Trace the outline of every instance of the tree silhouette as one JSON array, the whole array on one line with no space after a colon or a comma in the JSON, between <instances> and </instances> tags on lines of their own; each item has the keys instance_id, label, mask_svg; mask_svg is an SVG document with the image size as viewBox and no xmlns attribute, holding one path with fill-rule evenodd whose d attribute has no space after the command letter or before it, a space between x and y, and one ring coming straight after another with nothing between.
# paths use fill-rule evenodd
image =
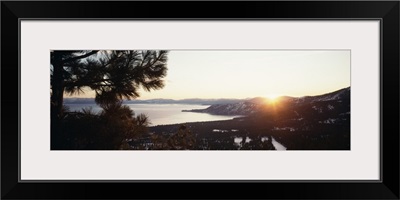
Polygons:
<instances>
[{"instance_id":1,"label":"tree silhouette","mask_svg":"<svg viewBox=\"0 0 400 200\"><path fill-rule=\"evenodd\" d=\"M73 94L83 92L83 88L89 88L95 91L96 95L95 99L98 104L102 106L119 101L124 98L129 99L139 97L138 89L141 87L147 91L154 89L161 89L164 85L162 78L166 76L167 51L141 50L111 51L101 51L96 50L92 51L51 51L51 99L52 117L60 118L63 102L63 97L64 93Z\"/></svg>"},{"instance_id":2,"label":"tree silhouette","mask_svg":"<svg viewBox=\"0 0 400 200\"><path fill-rule=\"evenodd\" d=\"M132 148L127 142L138 138L142 134L147 132L147 120L140 114L135 117L135 113L128 107L130 106L123 105L119 102L111 105L101 111L96 113L90 108L85 108L80 112L67 112L61 121L61 131L57 132L57 137L60 138L56 143L52 143L52 150L68 150L72 149L77 150L128 150Z\"/></svg>"},{"instance_id":3,"label":"tree silhouette","mask_svg":"<svg viewBox=\"0 0 400 200\"><path fill-rule=\"evenodd\" d=\"M119 51L92 50L88 51L51 51L51 117L52 145L59 142L57 132L61 132L62 126L61 121L63 117L63 102L64 94L76 94L83 93L85 88L95 91L95 101L106 111L101 115L106 116L114 110L121 110L118 112L127 112L127 116L131 115L130 110L121 106L122 100L136 98L140 96L138 91L140 87L147 91L156 90L165 87L162 78L166 76L167 68L167 56L168 52L163 50L127 50ZM136 123L140 127L146 126L148 122L147 117L143 115L139 115L132 123Z\"/></svg>"}]
</instances>

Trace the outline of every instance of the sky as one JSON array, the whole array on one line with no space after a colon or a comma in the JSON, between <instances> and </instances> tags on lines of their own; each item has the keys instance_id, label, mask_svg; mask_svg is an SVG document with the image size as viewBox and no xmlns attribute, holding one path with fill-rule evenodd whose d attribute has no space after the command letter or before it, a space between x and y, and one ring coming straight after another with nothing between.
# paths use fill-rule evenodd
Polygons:
<instances>
[{"instance_id":1,"label":"sky","mask_svg":"<svg viewBox=\"0 0 400 200\"><path fill-rule=\"evenodd\" d=\"M169 53L167 66L168 70L165 79L165 85L164 89L148 92L140 90L141 96L137 99L151 99L156 98L175 99L198 98L216 99L217 98L236 98L240 99L258 97L283 96L290 96L295 97L317 95L330 92L350 86L350 50L319 51L301 50L297 51L285 50L280 51L264 50L171 50ZM88 91L83 95L71 97L95 97L93 92Z\"/></svg>"}]
</instances>

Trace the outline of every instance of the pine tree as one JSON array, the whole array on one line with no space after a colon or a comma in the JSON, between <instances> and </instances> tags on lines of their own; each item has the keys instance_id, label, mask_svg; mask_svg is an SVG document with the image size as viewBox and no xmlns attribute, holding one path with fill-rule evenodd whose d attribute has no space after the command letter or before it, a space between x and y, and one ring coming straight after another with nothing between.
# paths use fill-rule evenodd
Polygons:
<instances>
[{"instance_id":1,"label":"pine tree","mask_svg":"<svg viewBox=\"0 0 400 200\"><path fill-rule=\"evenodd\" d=\"M63 102L64 94L77 94L82 93L87 89L95 91L95 102L105 109L121 103L123 99L130 99L140 97L139 89L142 88L146 91L156 90L164 87L164 82L162 78L166 77L167 65L168 51L160 50L137 50L107 51L103 50L77 51L60 51L51 51L51 108L52 142L57 139L53 133L58 132L61 126L61 119L63 115Z\"/></svg>"}]
</instances>

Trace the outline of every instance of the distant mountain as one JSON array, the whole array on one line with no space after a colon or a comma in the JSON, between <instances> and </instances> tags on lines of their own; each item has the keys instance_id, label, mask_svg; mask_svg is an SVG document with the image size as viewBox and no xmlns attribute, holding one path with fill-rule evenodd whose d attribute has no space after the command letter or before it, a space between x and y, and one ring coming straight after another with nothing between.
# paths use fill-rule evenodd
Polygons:
<instances>
[{"instance_id":1,"label":"distant mountain","mask_svg":"<svg viewBox=\"0 0 400 200\"><path fill-rule=\"evenodd\" d=\"M328 101L344 99L350 98L350 87L348 87L330 93L314 96L308 96L297 98L292 98L292 100L297 102L298 103L307 103L323 101Z\"/></svg>"},{"instance_id":2,"label":"distant mountain","mask_svg":"<svg viewBox=\"0 0 400 200\"><path fill-rule=\"evenodd\" d=\"M194 104L199 105L197 104L204 105L227 104L237 103L243 101L243 99L202 99L198 98L186 99L179 100L167 99L158 98L160 99L138 100L140 99L130 100L125 100L124 103L127 104ZM95 104L95 102L94 98L65 98L64 100L64 104Z\"/></svg>"},{"instance_id":3,"label":"distant mountain","mask_svg":"<svg viewBox=\"0 0 400 200\"><path fill-rule=\"evenodd\" d=\"M225 104L236 103L241 101L243 100L237 99L204 99L194 98L192 99L184 99L180 100L166 99L159 99L139 100L130 100L124 101L124 103L129 104L195 104L208 105L221 104Z\"/></svg>"},{"instance_id":4,"label":"distant mountain","mask_svg":"<svg viewBox=\"0 0 400 200\"><path fill-rule=\"evenodd\" d=\"M95 102L94 98L64 98L64 104L95 104Z\"/></svg>"},{"instance_id":5,"label":"distant mountain","mask_svg":"<svg viewBox=\"0 0 400 200\"><path fill-rule=\"evenodd\" d=\"M316 96L294 97L283 96L278 99L277 103L274 103L269 100L265 98L259 97L254 98L235 103L224 104L220 104L212 105L205 109L182 110L185 112L193 112L206 113L218 115L251 115L257 113L267 113L273 110L279 109L281 111L301 109L305 106L322 112L326 108L321 105L323 104L327 104L326 109L330 110L334 109L332 104L336 104L341 103L350 105L350 86L333 92L321 95Z\"/></svg>"},{"instance_id":6,"label":"distant mountain","mask_svg":"<svg viewBox=\"0 0 400 200\"><path fill-rule=\"evenodd\" d=\"M262 104L258 103L255 103L250 100L246 101L242 101L237 103L227 104L220 104L212 105L205 109L203 109L181 110L184 112L190 112L207 113L217 115L247 115L252 114L260 110L260 108Z\"/></svg>"}]
</instances>

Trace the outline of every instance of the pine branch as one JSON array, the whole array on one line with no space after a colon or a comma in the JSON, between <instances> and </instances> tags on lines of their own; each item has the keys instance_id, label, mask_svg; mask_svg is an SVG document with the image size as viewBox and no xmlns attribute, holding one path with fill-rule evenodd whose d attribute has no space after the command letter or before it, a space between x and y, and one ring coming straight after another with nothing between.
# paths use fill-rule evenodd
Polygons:
<instances>
[{"instance_id":1,"label":"pine branch","mask_svg":"<svg viewBox=\"0 0 400 200\"><path fill-rule=\"evenodd\" d=\"M73 57L66 59L62 61L63 64L66 63L73 61L75 61L81 59L86 58L97 53L98 51L99 53L99 50L95 50L93 51L92 51L83 55L75 57Z\"/></svg>"}]
</instances>

